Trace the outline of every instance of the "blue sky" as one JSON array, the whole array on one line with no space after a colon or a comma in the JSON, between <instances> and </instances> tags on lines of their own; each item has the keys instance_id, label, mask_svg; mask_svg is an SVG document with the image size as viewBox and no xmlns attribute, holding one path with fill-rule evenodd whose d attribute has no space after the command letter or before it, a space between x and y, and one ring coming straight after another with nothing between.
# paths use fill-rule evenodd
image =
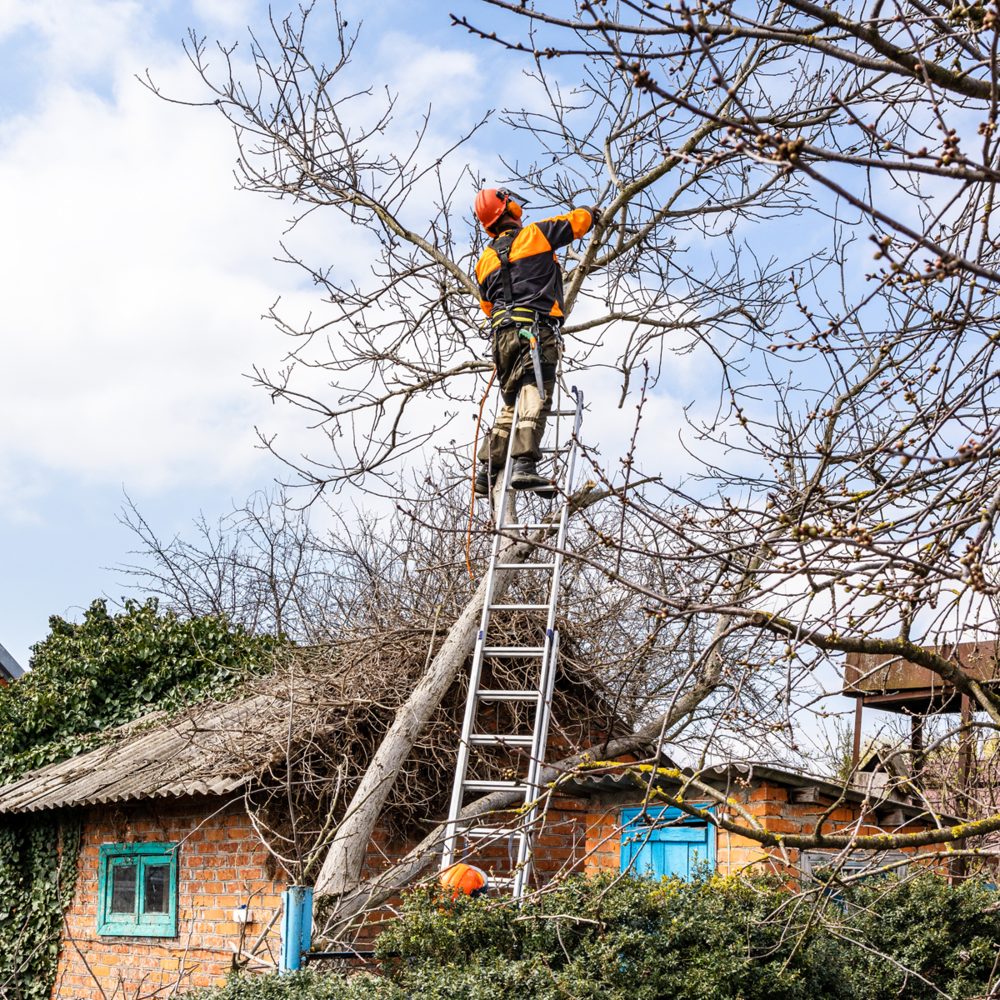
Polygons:
<instances>
[{"instance_id":1,"label":"blue sky","mask_svg":"<svg viewBox=\"0 0 1000 1000\"><path fill-rule=\"evenodd\" d=\"M317 294L290 268L274 261L288 216L287 206L233 189L233 139L215 110L171 106L156 99L134 79L147 70L171 94L196 100L203 95L180 47L189 27L227 44L267 30L267 4L234 0L0 0L0 270L4 307L0 317L0 642L26 667L31 644L46 636L49 614L75 618L96 597L138 596L116 565L131 562L135 538L117 521L127 493L159 534L185 533L201 511L212 521L283 474L276 461L256 447L255 426L279 435L286 453L314 449L300 414L275 405L245 377L255 364L276 368L286 345L262 314L280 297L284 312L302 317L319 304ZM492 107L520 106L531 90L511 57L449 24L449 10L492 28L489 10L475 0L382 0L378 3L344 0L340 7L351 28L364 21L353 72L363 85L400 94L399 117L417 119L429 102L450 135ZM698 359L675 359L674 374L647 406L645 455L658 471L675 472L688 461L675 442L685 406L699 394ZM304 255L334 263L346 273L366 266L364 240L335 216L315 217L292 237ZM618 378L586 385L588 398L609 403L598 407L607 467L628 448L633 409L618 410ZM504 176L497 150L510 153L510 136L497 120L468 149L473 165L491 180ZM314 18L313 45L330 45L332 3L320 0ZM705 395L710 408L717 398L717 386Z\"/></svg>"},{"instance_id":2,"label":"blue sky","mask_svg":"<svg viewBox=\"0 0 1000 1000\"><path fill-rule=\"evenodd\" d=\"M73 617L95 597L128 593L115 565L127 560L133 538L116 522L126 491L160 532L183 531L201 510L213 518L273 482L280 469L255 446L255 424L294 438L301 422L252 390L245 376L255 362L273 365L282 357L282 340L261 316L280 295L288 308L306 310L316 302L291 269L274 262L287 213L284 206L235 191L231 172L235 154L230 135L214 111L171 106L157 100L133 78L147 69L172 93L194 97L198 92L180 46L189 25L212 39L246 42L246 26L265 31L268 5L230 0L73 0L0 1L0 174L3 208L0 424L0 641L26 666L30 644L45 636L50 613ZM364 13L365 23L355 65L374 84L404 89L414 103L437 98L446 105L461 93L476 101L477 60L494 58L464 32L449 28L448 7L434 2L348 3L341 10L353 27ZM344 236L324 221L302 237L319 245ZM331 4L319 3L314 30L319 45L330 28ZM441 68L444 60L464 82L449 95L434 91L454 78Z\"/></svg>"}]
</instances>

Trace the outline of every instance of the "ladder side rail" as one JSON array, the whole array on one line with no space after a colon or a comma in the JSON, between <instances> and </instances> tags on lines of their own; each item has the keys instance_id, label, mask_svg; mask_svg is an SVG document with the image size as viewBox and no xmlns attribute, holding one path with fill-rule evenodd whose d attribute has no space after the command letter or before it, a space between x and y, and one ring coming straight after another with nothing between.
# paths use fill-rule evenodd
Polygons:
<instances>
[{"instance_id":1,"label":"ladder side rail","mask_svg":"<svg viewBox=\"0 0 1000 1000\"><path fill-rule=\"evenodd\" d=\"M500 534L495 534L491 551L479 629L470 672L469 683L455 770L455 778L445 831L441 868L445 869L454 863L459 832L458 827L471 748L470 739L478 707L478 697L476 693L480 687L486 641L500 549L504 540ZM512 467L511 449L508 445L496 517L497 526L502 527L505 515ZM515 400L511 426L511 439L518 419L520 392Z\"/></svg>"},{"instance_id":2,"label":"ladder side rail","mask_svg":"<svg viewBox=\"0 0 1000 1000\"><path fill-rule=\"evenodd\" d=\"M569 503L565 500L561 508L556 540L556 551L553 557L554 566L552 575L546 632L546 640L550 645L550 656L543 663L543 672L539 684L541 694L540 709L544 711L544 728L541 734L543 741L536 759L536 780L543 763L555 679L558 669L558 655L559 633L555 623L558 604L563 558L562 550L565 546L569 515ZM566 470L565 493L569 495L574 471L576 447L576 437L581 422L580 401L578 399L578 409L574 432L574 438L570 451L570 461Z\"/></svg>"},{"instance_id":3,"label":"ladder side rail","mask_svg":"<svg viewBox=\"0 0 1000 1000\"><path fill-rule=\"evenodd\" d=\"M554 479L558 480L558 474L560 462L560 455L559 448L561 423L558 414L562 409L562 402L563 390L561 376L561 363L560 369L557 373L554 397L555 395L554 404L557 415L555 421L553 448L553 465L552 470Z\"/></svg>"},{"instance_id":4,"label":"ladder side rail","mask_svg":"<svg viewBox=\"0 0 1000 1000\"><path fill-rule=\"evenodd\" d=\"M551 702L546 693L550 687L550 680L555 674L555 666L558 643L558 633L550 630L546 638L545 654L540 665L538 688L539 697L536 705L532 745L525 782L527 787L537 792L537 777L541 766L539 762L543 759L547 742L548 726L551 714Z\"/></svg>"},{"instance_id":5,"label":"ladder side rail","mask_svg":"<svg viewBox=\"0 0 1000 1000\"><path fill-rule=\"evenodd\" d=\"M512 474L513 463L512 450L514 436L520 414L519 409L521 390L519 389L516 396L512 415L506 456L502 476L498 507L494 514L495 526L497 530L503 530L505 523L508 495L510 491L510 481ZM497 495L495 489L492 493L491 500Z\"/></svg>"},{"instance_id":6,"label":"ladder side rail","mask_svg":"<svg viewBox=\"0 0 1000 1000\"><path fill-rule=\"evenodd\" d=\"M568 453L563 490L565 498L561 506L553 557L553 569L549 601L548 618L546 627L547 635L551 635L555 627L555 616L558 602L562 563L562 551L565 547L568 526L569 504L568 499L571 493L575 471L579 432L582 422L583 393L574 387L576 399L576 415L574 419L574 427Z\"/></svg>"},{"instance_id":7,"label":"ladder side rail","mask_svg":"<svg viewBox=\"0 0 1000 1000\"><path fill-rule=\"evenodd\" d=\"M568 529L569 509L568 499L571 494L575 472L579 433L582 421L583 393L574 387L577 405L573 434L570 443L563 492L566 498L562 503L553 556L553 565L547 625L547 635L551 635L555 627L555 618L558 601L563 557L562 553L565 547Z\"/></svg>"},{"instance_id":8,"label":"ladder side rail","mask_svg":"<svg viewBox=\"0 0 1000 1000\"><path fill-rule=\"evenodd\" d=\"M559 634L557 630L552 637L550 667L545 671L544 686L540 686L540 709L541 721L535 733L537 745L533 745L526 791L525 800L531 802L527 815L523 817L518 846L517 864L513 889L513 898L520 898L523 894L530 867L530 842L539 814L539 801L541 796L540 773L545 763L544 759L554 686L559 647Z\"/></svg>"},{"instance_id":9,"label":"ladder side rail","mask_svg":"<svg viewBox=\"0 0 1000 1000\"><path fill-rule=\"evenodd\" d=\"M570 445L570 450L567 461L567 471L564 491L568 497L573 484L575 473L577 453L579 444L579 435L582 424L584 399L583 391L573 388L576 399L576 412Z\"/></svg>"},{"instance_id":10,"label":"ladder side rail","mask_svg":"<svg viewBox=\"0 0 1000 1000\"><path fill-rule=\"evenodd\" d=\"M539 694L531 752L525 784L536 795L540 792L539 775L543 767L551 713L555 677L557 672L559 637L558 630L554 630L549 650L549 654L542 666L539 684Z\"/></svg>"},{"instance_id":11,"label":"ladder side rail","mask_svg":"<svg viewBox=\"0 0 1000 1000\"><path fill-rule=\"evenodd\" d=\"M484 601L469 678L469 683L456 762L455 777L446 828L446 838L442 855L442 869L449 867L454 861L455 848L458 835L457 823L461 813L464 783L471 749L471 733L475 723L478 700L475 693L480 687L489 618L489 609L492 599L496 565L502 540L498 534L494 536L484 596Z\"/></svg>"},{"instance_id":12,"label":"ladder side rail","mask_svg":"<svg viewBox=\"0 0 1000 1000\"><path fill-rule=\"evenodd\" d=\"M488 621L489 594L492 590L492 577L487 583L484 599L484 613L481 620L469 676L469 683L457 756L454 782L446 827L446 837L442 854L442 870L453 864L458 833L457 824L460 818L465 780L471 751L471 735L478 706L478 699L475 692L480 688L484 658L485 638ZM494 548L498 548L500 539L497 535Z\"/></svg>"},{"instance_id":13,"label":"ladder side rail","mask_svg":"<svg viewBox=\"0 0 1000 1000\"><path fill-rule=\"evenodd\" d=\"M568 500L564 500L561 510L554 557L546 627L545 652L540 668L539 685L540 698L537 706L531 756L528 769L525 800L531 802L527 815L523 816L513 888L514 899L523 895L530 867L530 838L539 813L538 804L541 794L540 773L544 765L545 750L547 745L555 678L558 666L559 633L555 626L555 617L558 603L562 561L561 551L565 543L568 521ZM582 423L583 392L574 392L576 399L576 412L565 472L564 495L569 497L575 471L575 461L580 428Z\"/></svg>"}]
</instances>

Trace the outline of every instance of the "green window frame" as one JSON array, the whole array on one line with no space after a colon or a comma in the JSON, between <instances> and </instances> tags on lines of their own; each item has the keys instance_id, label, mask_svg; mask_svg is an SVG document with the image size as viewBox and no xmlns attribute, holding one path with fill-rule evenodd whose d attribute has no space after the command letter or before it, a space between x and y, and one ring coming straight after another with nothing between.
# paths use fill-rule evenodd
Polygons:
<instances>
[{"instance_id":1,"label":"green window frame","mask_svg":"<svg viewBox=\"0 0 1000 1000\"><path fill-rule=\"evenodd\" d=\"M175 937L177 932L178 845L166 843L101 844L99 851L98 908L97 934L107 936Z\"/></svg>"}]
</instances>

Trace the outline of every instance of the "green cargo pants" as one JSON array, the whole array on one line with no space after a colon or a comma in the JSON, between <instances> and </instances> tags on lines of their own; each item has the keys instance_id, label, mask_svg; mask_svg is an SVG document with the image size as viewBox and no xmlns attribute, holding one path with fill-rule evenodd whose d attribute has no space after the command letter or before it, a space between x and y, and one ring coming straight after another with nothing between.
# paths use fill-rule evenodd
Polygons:
<instances>
[{"instance_id":1,"label":"green cargo pants","mask_svg":"<svg viewBox=\"0 0 1000 1000\"><path fill-rule=\"evenodd\" d=\"M538 329L543 381L546 397L543 404L538 393L528 339L520 335L518 326L505 326L496 332L493 352L504 405L488 440L484 440L478 455L479 461L489 461L494 469L499 468L506 460L515 403L520 393L518 424L514 431L511 452L513 458L529 458L537 462L541 457L540 447L548 415L551 411L554 393L556 369L559 357L559 343L554 329L540 322Z\"/></svg>"}]
</instances>

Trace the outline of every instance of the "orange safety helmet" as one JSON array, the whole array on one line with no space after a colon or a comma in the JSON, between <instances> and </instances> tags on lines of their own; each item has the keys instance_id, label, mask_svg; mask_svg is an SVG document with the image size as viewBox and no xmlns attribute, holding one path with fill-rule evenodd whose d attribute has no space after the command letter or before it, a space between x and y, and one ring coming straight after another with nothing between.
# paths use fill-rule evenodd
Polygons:
<instances>
[{"instance_id":1,"label":"orange safety helmet","mask_svg":"<svg viewBox=\"0 0 1000 1000\"><path fill-rule=\"evenodd\" d=\"M522 217L522 208L517 202L513 201L511 192L505 189L482 189L477 195L475 201L475 211L479 220L488 233L493 234L493 226L505 211L518 220Z\"/></svg>"},{"instance_id":2,"label":"orange safety helmet","mask_svg":"<svg viewBox=\"0 0 1000 1000\"><path fill-rule=\"evenodd\" d=\"M444 888L453 890L451 895L453 899L457 898L460 892L474 898L489 892L489 882L484 872L479 868L463 863L456 863L441 873L440 882Z\"/></svg>"}]
</instances>

